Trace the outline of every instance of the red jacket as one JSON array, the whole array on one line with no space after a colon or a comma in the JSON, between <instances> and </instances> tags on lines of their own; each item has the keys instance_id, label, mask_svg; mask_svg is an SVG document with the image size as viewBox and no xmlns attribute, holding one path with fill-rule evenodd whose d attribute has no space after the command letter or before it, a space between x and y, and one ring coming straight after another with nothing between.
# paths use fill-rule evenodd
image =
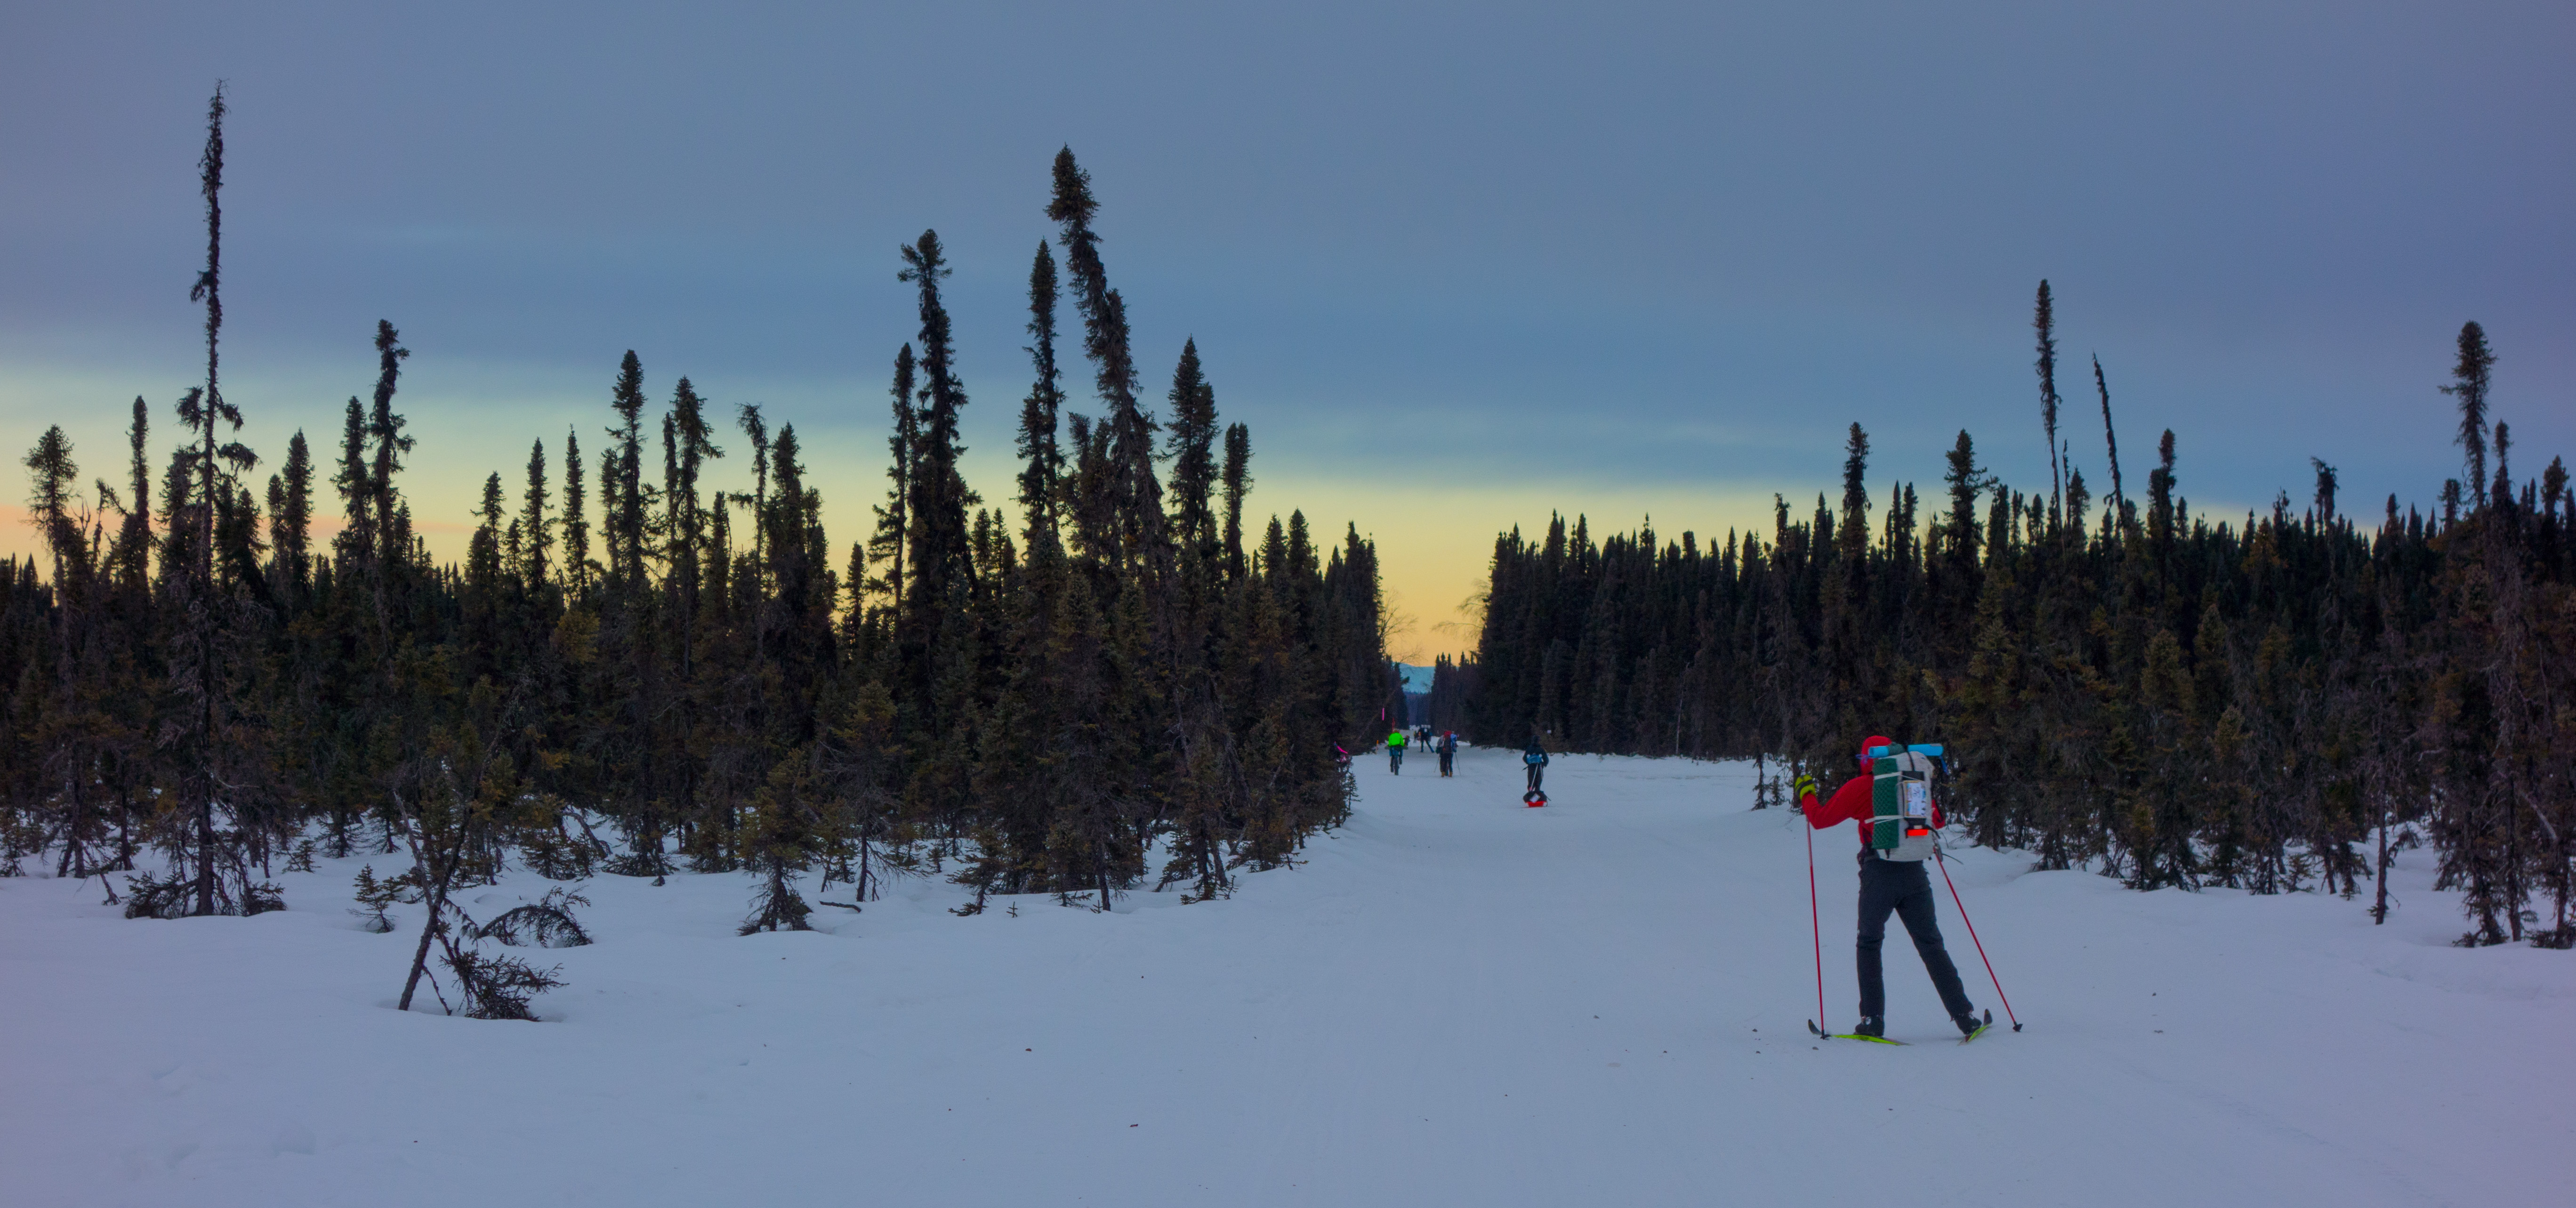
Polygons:
<instances>
[{"instance_id":1,"label":"red jacket","mask_svg":"<svg viewBox=\"0 0 2576 1208\"><path fill-rule=\"evenodd\" d=\"M1858 821L1857 831L1864 846L1869 843L1870 819L1874 814L1873 777L1855 776L1844 782L1830 800L1821 803L1813 793L1806 796L1800 801L1807 821L1812 828L1821 829L1846 821ZM1931 811L1931 826L1936 830L1944 825L1944 817L1936 802Z\"/></svg>"}]
</instances>

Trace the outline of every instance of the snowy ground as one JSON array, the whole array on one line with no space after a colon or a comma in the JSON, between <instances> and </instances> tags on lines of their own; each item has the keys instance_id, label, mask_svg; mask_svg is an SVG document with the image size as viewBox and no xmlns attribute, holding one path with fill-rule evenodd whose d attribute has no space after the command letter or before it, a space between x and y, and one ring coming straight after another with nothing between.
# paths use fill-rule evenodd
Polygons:
<instances>
[{"instance_id":1,"label":"snowy ground","mask_svg":"<svg viewBox=\"0 0 2576 1208\"><path fill-rule=\"evenodd\" d=\"M1804 847L1794 816L1748 810L1749 768L1673 761L1560 759L1551 808L1522 810L1514 755L1471 750L1452 781L1418 758L1399 779L1365 762L1359 814L1294 870L1250 875L1231 901L1180 907L1176 894L1133 894L1107 917L1033 897L961 920L955 886L916 881L859 914L822 909L823 933L734 937L748 885L737 875L591 881L593 947L552 952L571 985L540 1000L542 1025L392 1012L413 936L365 934L345 912L356 861L284 877L290 910L254 918L130 923L100 904L97 881L0 880L0 1203L22 1206L883 1203L1054 1205L2272 1204L2567 1203L2576 961L2567 953L2445 947L2464 925L2416 852L2404 861L2402 909L2385 929L2333 898L2127 892L2086 873L2029 874L2017 855L1970 850L1952 871L2027 1029L1955 1046L1909 946L1890 938L1891 1031L1913 1048L1816 1041ZM1820 836L1829 1024L1852 1021L1850 838ZM1939 910L1978 1003L2000 1007L1945 894ZM485 905L543 891L523 873Z\"/></svg>"}]
</instances>

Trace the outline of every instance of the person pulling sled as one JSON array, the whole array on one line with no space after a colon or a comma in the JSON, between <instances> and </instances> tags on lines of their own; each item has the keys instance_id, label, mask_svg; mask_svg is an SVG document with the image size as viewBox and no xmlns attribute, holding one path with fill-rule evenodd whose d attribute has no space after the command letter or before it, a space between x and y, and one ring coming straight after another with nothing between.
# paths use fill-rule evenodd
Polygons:
<instances>
[{"instance_id":1,"label":"person pulling sled","mask_svg":"<svg viewBox=\"0 0 2576 1208\"><path fill-rule=\"evenodd\" d=\"M1818 785L1812 776L1800 774L1794 788L1810 828L1821 830L1846 821L1858 823L1859 905L1856 951L1860 1019L1853 1034L1871 1038L1884 1037L1884 990L1881 952L1890 913L1900 918L1953 1022L1965 1036L1974 1037L1987 1025L1969 1000L1939 930L1924 861L1937 858L1937 833L1946 820L1930 793L1931 778L1943 768L1940 747L1904 747L1883 736L1871 736L1855 758L1858 774L1843 783L1829 800L1818 801Z\"/></svg>"},{"instance_id":2,"label":"person pulling sled","mask_svg":"<svg viewBox=\"0 0 2576 1208\"><path fill-rule=\"evenodd\" d=\"M1532 733L1524 749L1524 762L1527 773L1527 788L1524 795L1525 805L1535 808L1547 804L1548 799L1542 789L1543 771L1550 758L1544 749L1539 735Z\"/></svg>"}]
</instances>

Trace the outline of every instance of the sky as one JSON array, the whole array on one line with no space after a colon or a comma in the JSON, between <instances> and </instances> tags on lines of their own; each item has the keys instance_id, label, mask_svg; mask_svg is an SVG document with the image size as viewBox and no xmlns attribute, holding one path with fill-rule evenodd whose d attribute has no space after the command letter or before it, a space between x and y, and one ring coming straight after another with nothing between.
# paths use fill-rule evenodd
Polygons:
<instances>
[{"instance_id":1,"label":"sky","mask_svg":"<svg viewBox=\"0 0 2576 1208\"><path fill-rule=\"evenodd\" d=\"M225 392L272 470L295 429L330 446L344 399L372 388L374 323L392 320L410 349L399 404L421 441L405 485L439 554L457 556L485 473L515 485L532 441L601 447L617 360L635 349L657 400L684 374L725 413L746 402L799 429L836 544L861 537L883 488L891 360L916 327L895 249L933 228L949 250L970 482L996 501L1011 494L1011 428L1029 379L1024 291L1057 147L1070 145L1093 178L1109 278L1128 300L1136 356L1158 401L1184 339L1197 340L1224 418L1253 430L1256 516L1301 508L1320 531L1374 538L1410 659L1473 645L1460 605L1480 586L1497 532L1582 513L1597 534L1651 522L1664 538L1769 524L1770 499L1836 491L1848 425L1869 430L1873 499L1898 481L1934 485L1958 430L2007 482L2045 486L2029 308L2043 277L2055 291L2066 441L2097 492L2108 480L2088 357L2100 355L2131 481L2170 427L2194 510L2221 516L2312 493L2311 456L2338 466L2347 509L2430 502L2461 461L2444 384L2461 323L2483 323L2498 354L2493 401L2525 477L2576 446L2575 8L2562 3L1696 4L507 5L442 3L0 6L0 436L22 449L59 421L88 475L120 479L130 400L149 401L166 451L178 394L202 376L201 315L187 300L205 242L195 172L208 93L227 81ZM0 550L33 548L13 509ZM1074 409L1097 413L1079 368Z\"/></svg>"}]
</instances>

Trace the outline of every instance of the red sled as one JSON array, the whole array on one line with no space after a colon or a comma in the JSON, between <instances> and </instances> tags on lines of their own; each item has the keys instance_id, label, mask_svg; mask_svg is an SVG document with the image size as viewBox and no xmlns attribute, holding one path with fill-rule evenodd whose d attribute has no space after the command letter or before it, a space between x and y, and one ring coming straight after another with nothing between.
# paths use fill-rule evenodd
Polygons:
<instances>
[{"instance_id":1,"label":"red sled","mask_svg":"<svg viewBox=\"0 0 2576 1208\"><path fill-rule=\"evenodd\" d=\"M1524 803L1529 808L1540 808L1548 804L1548 797L1540 790L1531 790L1524 795Z\"/></svg>"}]
</instances>

